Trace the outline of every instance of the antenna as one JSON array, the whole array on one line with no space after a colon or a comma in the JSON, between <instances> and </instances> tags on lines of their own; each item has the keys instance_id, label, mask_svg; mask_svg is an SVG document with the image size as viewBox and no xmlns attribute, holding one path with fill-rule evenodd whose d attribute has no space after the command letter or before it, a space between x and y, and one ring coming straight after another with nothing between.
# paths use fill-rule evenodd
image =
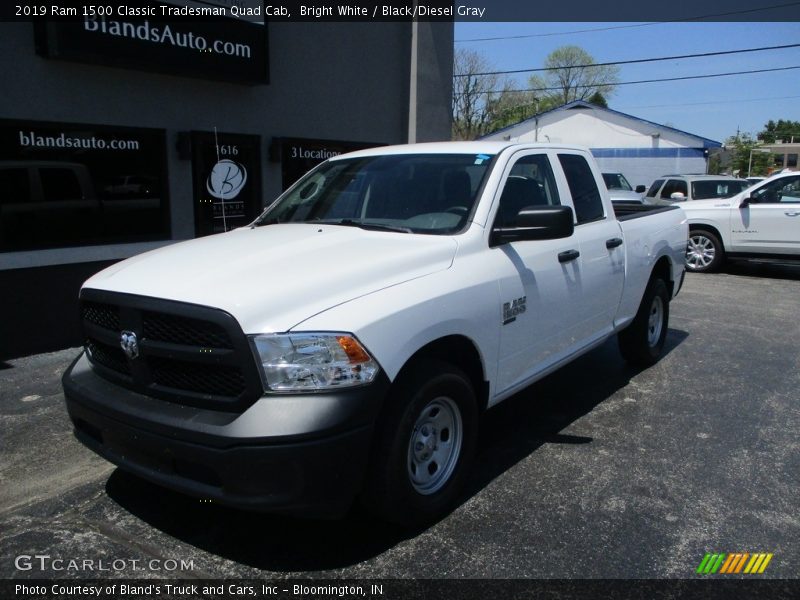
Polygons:
<instances>
[{"instance_id":1,"label":"antenna","mask_svg":"<svg viewBox=\"0 0 800 600\"><path fill-rule=\"evenodd\" d=\"M223 226L224 232L227 232L226 216L225 207L225 200L224 189L225 187L224 184L221 188L221 197L220 199L222 207ZM218 164L220 161L220 149L218 141L217 128L218 127L214 126L214 132L217 162Z\"/></svg>"}]
</instances>

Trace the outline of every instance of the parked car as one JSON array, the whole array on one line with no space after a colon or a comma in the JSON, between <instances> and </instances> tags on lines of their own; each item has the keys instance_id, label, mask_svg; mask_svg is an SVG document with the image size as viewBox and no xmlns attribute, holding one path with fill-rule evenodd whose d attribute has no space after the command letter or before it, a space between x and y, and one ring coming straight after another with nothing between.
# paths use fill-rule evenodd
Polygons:
<instances>
[{"instance_id":1,"label":"parked car","mask_svg":"<svg viewBox=\"0 0 800 600\"><path fill-rule=\"evenodd\" d=\"M656 205L666 205L678 202L693 201L720 198L728 198L751 186L746 180L733 177L706 175L665 175L653 182L645 195L645 203Z\"/></svg>"},{"instance_id":2,"label":"parked car","mask_svg":"<svg viewBox=\"0 0 800 600\"><path fill-rule=\"evenodd\" d=\"M708 200L682 204L689 223L690 231L686 257L687 269L694 272L708 272L719 268L727 258L800 260L800 173L789 173L773 176L728 199Z\"/></svg>"},{"instance_id":3,"label":"parked car","mask_svg":"<svg viewBox=\"0 0 800 600\"><path fill-rule=\"evenodd\" d=\"M602 173L602 177L609 192L610 198L613 204L642 204L644 195L646 188L644 185L639 185L634 189L622 173Z\"/></svg>"},{"instance_id":4,"label":"parked car","mask_svg":"<svg viewBox=\"0 0 800 600\"><path fill-rule=\"evenodd\" d=\"M325 161L284 193L249 227L172 245L116 264L87 280L80 293L86 346L63 377L67 408L79 440L102 456L139 476L192 495L241 508L333 516L343 515L356 498L382 517L406 524L427 522L450 508L466 480L482 413L617 333L621 353L631 364L653 365L661 356L668 327L669 304L682 285L687 229L682 209L629 207L630 214L617 218L591 153L583 147L486 142L453 142L376 148L338 156Z\"/></svg>"}]
</instances>

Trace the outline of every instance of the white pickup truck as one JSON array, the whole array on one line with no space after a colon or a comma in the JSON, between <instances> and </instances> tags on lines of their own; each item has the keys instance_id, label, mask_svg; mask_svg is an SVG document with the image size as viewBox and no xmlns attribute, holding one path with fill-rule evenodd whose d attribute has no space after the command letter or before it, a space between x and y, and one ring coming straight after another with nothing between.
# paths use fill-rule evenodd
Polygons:
<instances>
[{"instance_id":1,"label":"white pickup truck","mask_svg":"<svg viewBox=\"0 0 800 600\"><path fill-rule=\"evenodd\" d=\"M236 507L327 516L342 515L357 497L381 516L402 523L420 523L440 515L452 505L467 475L482 412L617 334L623 357L639 365L653 364L661 355L668 326L669 304L683 282L687 227L679 207L635 207L618 220L594 160L586 149L557 145L480 142L452 142L377 148L338 156L318 166L283 194L250 226L156 250L114 265L89 279L80 291L86 348L63 376L67 407L79 440L123 469L190 495Z\"/></svg>"},{"instance_id":2,"label":"white pickup truck","mask_svg":"<svg viewBox=\"0 0 800 600\"><path fill-rule=\"evenodd\" d=\"M708 272L718 269L727 258L800 260L800 173L788 172L771 177L729 198L688 202L681 205L685 212L690 226L690 234L686 257L686 268L693 272Z\"/></svg>"}]
</instances>

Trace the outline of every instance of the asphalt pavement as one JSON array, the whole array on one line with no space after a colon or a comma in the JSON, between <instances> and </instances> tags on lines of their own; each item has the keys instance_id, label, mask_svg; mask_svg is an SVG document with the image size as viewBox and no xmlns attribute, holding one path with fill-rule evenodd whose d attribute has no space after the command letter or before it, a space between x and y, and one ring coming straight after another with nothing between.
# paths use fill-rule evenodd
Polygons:
<instances>
[{"instance_id":1,"label":"asphalt pavement","mask_svg":"<svg viewBox=\"0 0 800 600\"><path fill-rule=\"evenodd\" d=\"M207 578L691 578L706 553L773 553L763 578L796 578L800 572L800 406L800 267L742 264L716 275L688 275L683 291L672 304L666 356L654 367L641 371L626 366L612 340L488 412L482 424L477 460L468 488L455 511L425 530L408 532L380 523L356 509L342 521L318 521L242 512L206 503L159 488L121 471L86 449L72 437L59 380L78 348L0 363L0 578L166 577Z\"/></svg>"}]
</instances>

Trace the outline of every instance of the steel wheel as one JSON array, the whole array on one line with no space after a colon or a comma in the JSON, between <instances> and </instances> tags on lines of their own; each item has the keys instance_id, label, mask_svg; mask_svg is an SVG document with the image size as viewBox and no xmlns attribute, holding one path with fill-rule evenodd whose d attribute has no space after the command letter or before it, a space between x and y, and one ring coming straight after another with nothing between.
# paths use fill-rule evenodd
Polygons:
<instances>
[{"instance_id":1,"label":"steel wheel","mask_svg":"<svg viewBox=\"0 0 800 600\"><path fill-rule=\"evenodd\" d=\"M422 358L409 363L393 384L383 412L376 427L374 447L361 500L363 505L382 518L406 526L417 526L429 523L445 514L457 499L463 487L476 447L478 423L478 402L469 377L456 366L433 358Z\"/></svg>"},{"instance_id":2,"label":"steel wheel","mask_svg":"<svg viewBox=\"0 0 800 600\"><path fill-rule=\"evenodd\" d=\"M618 334L619 347L623 356L629 363L639 366L649 366L655 363L660 357L664 347L669 321L669 292L663 279L655 278L649 282L636 315L631 323Z\"/></svg>"},{"instance_id":3,"label":"steel wheel","mask_svg":"<svg viewBox=\"0 0 800 600\"><path fill-rule=\"evenodd\" d=\"M413 427L408 447L408 459L407 463L409 480L416 491L424 495L434 494L446 484L452 474L459 457L462 442L463 430L460 410L452 399L445 397L438 397L431 401L421 412Z\"/></svg>"},{"instance_id":4,"label":"steel wheel","mask_svg":"<svg viewBox=\"0 0 800 600\"><path fill-rule=\"evenodd\" d=\"M664 304L661 296L655 296L651 305L649 315L648 321L647 338L648 344L651 348L657 345L661 337L664 319Z\"/></svg>"}]
</instances>

